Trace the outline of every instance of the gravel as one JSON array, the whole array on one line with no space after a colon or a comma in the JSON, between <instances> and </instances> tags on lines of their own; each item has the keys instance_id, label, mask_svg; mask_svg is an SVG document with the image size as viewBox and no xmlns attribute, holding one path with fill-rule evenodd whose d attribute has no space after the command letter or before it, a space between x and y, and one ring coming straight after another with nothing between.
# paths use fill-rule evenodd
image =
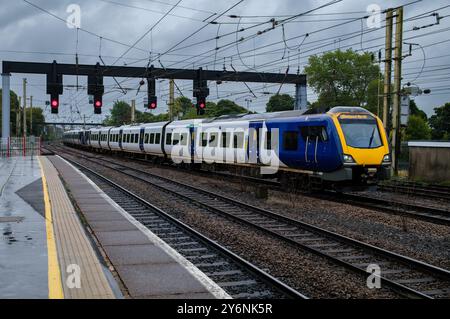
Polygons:
<instances>
[{"instance_id":1,"label":"gravel","mask_svg":"<svg viewBox=\"0 0 450 319\"><path fill-rule=\"evenodd\" d=\"M361 241L450 270L450 234L448 226L438 225L432 223L394 215L351 205L313 198L305 195L295 194L289 194L279 191L270 190L268 200L257 199L254 195L254 187L219 178L213 174L209 177L169 168L151 167L140 163L132 162L137 167L162 176L187 183L200 188L226 195L243 202L274 211L281 214Z\"/></svg>"}]
</instances>

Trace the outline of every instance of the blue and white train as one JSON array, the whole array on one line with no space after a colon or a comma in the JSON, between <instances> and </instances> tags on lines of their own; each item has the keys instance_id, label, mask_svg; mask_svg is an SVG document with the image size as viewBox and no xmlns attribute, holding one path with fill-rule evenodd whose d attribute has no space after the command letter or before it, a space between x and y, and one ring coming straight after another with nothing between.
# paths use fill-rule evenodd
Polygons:
<instances>
[{"instance_id":1,"label":"blue and white train","mask_svg":"<svg viewBox=\"0 0 450 319\"><path fill-rule=\"evenodd\" d=\"M82 147L104 152L124 152L159 161L169 161L177 164L204 165L215 169L240 168L252 175L269 174L276 174L281 180L290 182L301 181L302 185L311 180L320 181L328 186L365 184L390 177L391 156L384 126L378 117L362 108L356 107L335 107L324 114L308 114L298 111L293 111L259 114L248 114L197 120L186 120L96 128L85 130L65 131L63 141L66 145Z\"/></svg>"}]
</instances>

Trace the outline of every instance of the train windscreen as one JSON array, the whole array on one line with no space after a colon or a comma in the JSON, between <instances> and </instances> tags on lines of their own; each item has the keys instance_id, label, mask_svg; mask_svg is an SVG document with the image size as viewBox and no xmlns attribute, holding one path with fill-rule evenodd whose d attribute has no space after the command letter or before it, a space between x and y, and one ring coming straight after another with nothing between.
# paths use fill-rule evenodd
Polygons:
<instances>
[{"instance_id":1,"label":"train windscreen","mask_svg":"<svg viewBox=\"0 0 450 319\"><path fill-rule=\"evenodd\" d=\"M343 132L347 146L358 148L377 148L382 146L382 142L377 123L376 119L368 115L342 115L338 118Z\"/></svg>"}]
</instances>

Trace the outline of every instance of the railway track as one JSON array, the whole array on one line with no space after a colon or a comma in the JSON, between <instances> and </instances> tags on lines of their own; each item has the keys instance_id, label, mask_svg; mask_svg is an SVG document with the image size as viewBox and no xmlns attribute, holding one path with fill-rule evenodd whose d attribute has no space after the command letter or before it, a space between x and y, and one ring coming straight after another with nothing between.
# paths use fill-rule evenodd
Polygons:
<instances>
[{"instance_id":1,"label":"railway track","mask_svg":"<svg viewBox=\"0 0 450 319\"><path fill-rule=\"evenodd\" d=\"M378 189L382 191L386 191L405 194L410 195L418 196L435 199L442 200L450 201L450 187L438 185L431 184L429 185L421 183L406 181L392 181L378 184Z\"/></svg>"},{"instance_id":2,"label":"railway track","mask_svg":"<svg viewBox=\"0 0 450 319\"><path fill-rule=\"evenodd\" d=\"M450 211L416 204L410 204L384 199L353 193L339 193L331 191L325 191L319 194L310 195L318 198L348 204L370 209L374 209L381 212L391 214L422 220L437 224L450 226Z\"/></svg>"},{"instance_id":3,"label":"railway track","mask_svg":"<svg viewBox=\"0 0 450 319\"><path fill-rule=\"evenodd\" d=\"M282 298L307 299L307 297L293 288L283 283L263 270L238 256L219 244L196 231L145 200L91 169L73 160L65 158L76 166L93 181L112 199L127 212L170 246L177 251L214 281L232 297L238 299L267 299Z\"/></svg>"},{"instance_id":4,"label":"railway track","mask_svg":"<svg viewBox=\"0 0 450 319\"><path fill-rule=\"evenodd\" d=\"M407 297L416 298L450 298L450 271L404 256L394 253L318 227L283 216L279 214L240 202L228 197L204 190L138 169L104 159L101 160L85 157L86 160L148 184L161 190L175 195L189 203L205 208L212 213L223 216L261 231L292 245L328 259L338 264L361 274L367 276L367 267L374 264L379 266L381 270L380 278L383 285L387 286Z\"/></svg>"}]
</instances>

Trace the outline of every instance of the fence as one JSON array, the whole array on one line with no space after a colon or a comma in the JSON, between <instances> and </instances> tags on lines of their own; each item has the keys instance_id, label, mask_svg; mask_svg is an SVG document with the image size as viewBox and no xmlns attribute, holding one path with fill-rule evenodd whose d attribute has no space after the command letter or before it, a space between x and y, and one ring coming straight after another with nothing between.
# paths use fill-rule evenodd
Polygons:
<instances>
[{"instance_id":1,"label":"fence","mask_svg":"<svg viewBox=\"0 0 450 319\"><path fill-rule=\"evenodd\" d=\"M0 158L19 156L26 156L41 155L41 137L28 136L30 137L18 137L0 138Z\"/></svg>"}]
</instances>

